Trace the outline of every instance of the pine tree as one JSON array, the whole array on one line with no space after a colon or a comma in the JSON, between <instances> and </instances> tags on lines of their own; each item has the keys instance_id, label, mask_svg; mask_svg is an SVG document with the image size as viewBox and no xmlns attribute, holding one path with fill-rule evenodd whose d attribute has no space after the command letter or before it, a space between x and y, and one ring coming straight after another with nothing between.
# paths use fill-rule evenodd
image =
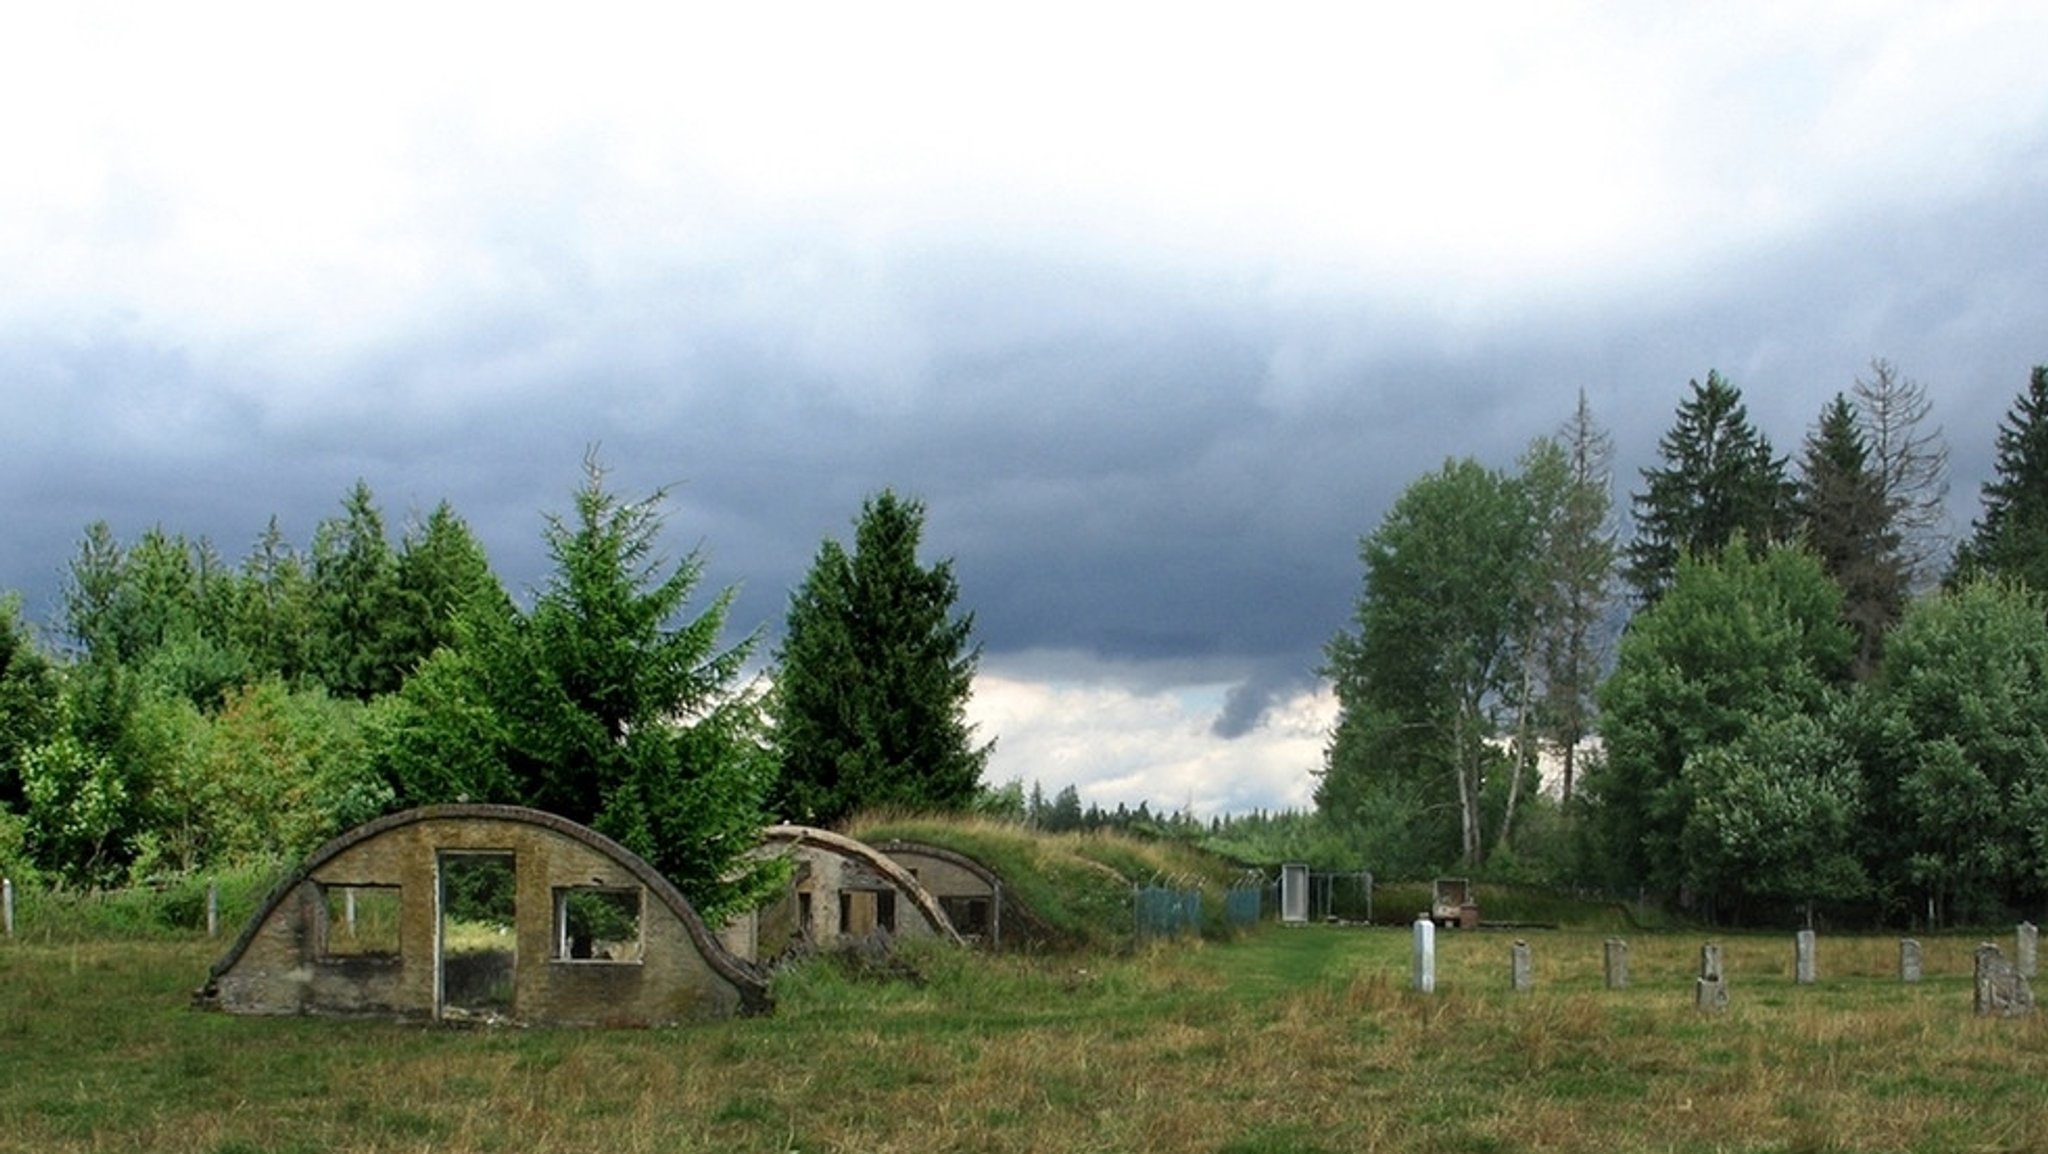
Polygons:
<instances>
[{"instance_id":1,"label":"pine tree","mask_svg":"<svg viewBox=\"0 0 2048 1154\"><path fill-rule=\"evenodd\" d=\"M836 540L824 541L801 587L793 592L778 663L775 738L782 765L776 801L785 817L819 823L834 822L861 808L886 805L920 809L960 809L972 802L993 743L977 745L965 712L980 651L972 641L972 614L953 616L958 590L949 560L925 568L916 560L925 508L886 490L863 503L851 556Z\"/></svg>"},{"instance_id":2,"label":"pine tree","mask_svg":"<svg viewBox=\"0 0 2048 1154\"><path fill-rule=\"evenodd\" d=\"M1982 573L2022 582L2037 592L2048 593L2048 366L2035 366L2027 389L2018 396L1998 430L1994 478L1982 486L1982 515L1974 522L1972 535L1959 551L1956 569L1958 578Z\"/></svg>"},{"instance_id":3,"label":"pine tree","mask_svg":"<svg viewBox=\"0 0 2048 1154\"><path fill-rule=\"evenodd\" d=\"M1855 408L1839 393L1820 413L1816 427L1806 440L1798 489L1798 505L1805 543L1843 592L1843 620L1857 635L1858 649L1852 672L1860 681L1875 674L1884 636L1898 622L1906 600L1906 568L1900 554L1900 536L1893 524L1893 505L1886 499L1883 477L1873 469Z\"/></svg>"},{"instance_id":4,"label":"pine tree","mask_svg":"<svg viewBox=\"0 0 2048 1154\"><path fill-rule=\"evenodd\" d=\"M1786 475L1786 459L1774 456L1769 440L1751 426L1738 389L1710 370L1705 385L1691 381L1692 395L1680 404L1673 428L1659 441L1664 467L1642 470L1647 489L1633 496L1637 535L1628 548L1628 578L1645 605L1654 604L1670 584L1681 557L1713 555L1739 533L1754 552L1790 540L1794 532L1793 487Z\"/></svg>"}]
</instances>

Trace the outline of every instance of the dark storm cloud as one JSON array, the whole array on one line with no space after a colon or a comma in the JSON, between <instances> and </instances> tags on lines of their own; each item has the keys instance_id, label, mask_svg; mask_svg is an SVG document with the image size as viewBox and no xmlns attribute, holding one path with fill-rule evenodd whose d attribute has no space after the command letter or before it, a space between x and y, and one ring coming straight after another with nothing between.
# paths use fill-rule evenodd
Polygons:
<instances>
[{"instance_id":1,"label":"dark storm cloud","mask_svg":"<svg viewBox=\"0 0 2048 1154\"><path fill-rule=\"evenodd\" d=\"M1208 281L1096 253L925 239L856 252L818 236L786 237L762 264L652 267L615 282L558 272L518 291L435 301L406 332L367 338L334 364L279 365L217 347L201 354L114 323L64 339L17 331L0 336L0 391L8 405L0 587L26 590L39 617L53 615L62 568L85 523L104 518L126 537L158 522L240 556L273 513L302 544L358 476L371 483L393 525L445 498L477 528L510 586L528 589L543 576L542 512L566 509L582 453L596 445L625 493L671 486L671 551L705 546L710 583L742 585L733 624L773 631L821 538L848 538L861 498L887 485L928 502L927 555L951 557L990 654L1063 649L1136 662L1194 662L1238 681L1214 727L1224 737L1251 732L1275 693L1308 677L1358 591L1357 543L1405 484L1454 455L1509 468L1531 438L1555 430L1582 387L1617 441L1616 499L1623 509L1690 379L1717 368L1737 384L1781 453L1792 454L1820 405L1883 355L1926 384L1952 444L1956 501L1966 527L1998 419L2047 349L2048 264L2035 237L2048 189L2031 167L1973 199L1928 212L1900 208L1778 244L1730 252L1598 299L1522 295L1450 310L1416 304L1394 283L1305 300L1276 293L1258 276Z\"/></svg>"}]
</instances>

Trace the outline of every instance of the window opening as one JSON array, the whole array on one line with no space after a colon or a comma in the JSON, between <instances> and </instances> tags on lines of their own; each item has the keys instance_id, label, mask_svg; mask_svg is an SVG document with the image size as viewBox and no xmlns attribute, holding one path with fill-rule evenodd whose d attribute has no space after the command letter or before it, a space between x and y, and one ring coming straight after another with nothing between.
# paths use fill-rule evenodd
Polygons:
<instances>
[{"instance_id":1,"label":"window opening","mask_svg":"<svg viewBox=\"0 0 2048 1154\"><path fill-rule=\"evenodd\" d=\"M555 960L602 962L639 962L643 959L642 918L643 891L637 888L575 887L554 890Z\"/></svg>"},{"instance_id":2,"label":"window opening","mask_svg":"<svg viewBox=\"0 0 2048 1154\"><path fill-rule=\"evenodd\" d=\"M329 958L376 957L396 957L399 953L400 887L388 885L323 885L319 887L324 916L321 954Z\"/></svg>"},{"instance_id":3,"label":"window opening","mask_svg":"<svg viewBox=\"0 0 2048 1154\"><path fill-rule=\"evenodd\" d=\"M950 896L939 898L942 908L957 932L964 937L975 938L987 936L990 926L990 901L987 897L969 896Z\"/></svg>"}]
</instances>

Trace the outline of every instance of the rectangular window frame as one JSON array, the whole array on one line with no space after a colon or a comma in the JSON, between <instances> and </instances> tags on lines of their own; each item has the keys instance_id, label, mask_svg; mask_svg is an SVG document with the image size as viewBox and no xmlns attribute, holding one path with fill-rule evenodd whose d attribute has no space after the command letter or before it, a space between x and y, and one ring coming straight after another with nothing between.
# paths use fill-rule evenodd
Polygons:
<instances>
[{"instance_id":1,"label":"rectangular window frame","mask_svg":"<svg viewBox=\"0 0 2048 1154\"><path fill-rule=\"evenodd\" d=\"M551 963L569 965L626 966L643 964L645 959L647 899L645 887L633 885L554 886L551 897L552 928L549 959ZM572 905L580 899L593 899L602 904L632 905L630 912L622 908L612 912L632 917L634 936L629 942L624 939L606 939L614 944L614 949L605 951L604 956L576 956L577 945L572 932L571 917ZM621 944L624 956L618 956Z\"/></svg>"}]
</instances>

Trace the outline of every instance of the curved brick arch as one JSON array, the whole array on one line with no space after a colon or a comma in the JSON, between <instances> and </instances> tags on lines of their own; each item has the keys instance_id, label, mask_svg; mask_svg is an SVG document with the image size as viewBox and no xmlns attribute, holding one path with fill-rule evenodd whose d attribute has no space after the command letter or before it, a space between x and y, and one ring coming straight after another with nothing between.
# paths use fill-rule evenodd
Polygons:
<instances>
[{"instance_id":1,"label":"curved brick arch","mask_svg":"<svg viewBox=\"0 0 2048 1154\"><path fill-rule=\"evenodd\" d=\"M438 831L451 843L461 843L463 831L496 826L540 831L571 845L640 886L657 908L671 918L701 963L736 994L739 1013L765 1012L771 1006L764 974L729 953L706 926L686 897L647 861L598 831L557 815L515 805L451 804L423 807L383 816L345 832L317 849L270 893L225 955L211 967L206 985L194 997L200 1005L222 1005L222 982L247 962L250 952L267 937L275 938L292 917L294 904L304 906L309 890L333 864L361 854L388 839L419 840L430 852L443 844ZM390 1010L405 1015L419 1012L417 1006L401 1005ZM302 1006L297 1012L324 1012L319 1005ZM306 930L301 924L291 931L303 939ZM672 999L679 1005L689 1003L684 993ZM290 1012L260 1009L249 1012ZM300 940L301 954L309 948Z\"/></svg>"},{"instance_id":2,"label":"curved brick arch","mask_svg":"<svg viewBox=\"0 0 2048 1154\"><path fill-rule=\"evenodd\" d=\"M961 851L932 843L893 839L875 844L877 850L892 857L898 854L930 858L950 865L975 878L988 888L990 896L998 903L1004 931L1001 939L992 943L993 948L1005 948L1004 943L1043 944L1060 942L1062 934L1019 897L1016 890L998 873L979 859Z\"/></svg>"},{"instance_id":3,"label":"curved brick arch","mask_svg":"<svg viewBox=\"0 0 2048 1154\"><path fill-rule=\"evenodd\" d=\"M813 827L786 824L768 827L762 834L762 848L816 846L857 861L888 880L907 897L924 918L934 933L955 944L964 943L935 897L907 870L885 854L868 844L844 835Z\"/></svg>"}]
</instances>

